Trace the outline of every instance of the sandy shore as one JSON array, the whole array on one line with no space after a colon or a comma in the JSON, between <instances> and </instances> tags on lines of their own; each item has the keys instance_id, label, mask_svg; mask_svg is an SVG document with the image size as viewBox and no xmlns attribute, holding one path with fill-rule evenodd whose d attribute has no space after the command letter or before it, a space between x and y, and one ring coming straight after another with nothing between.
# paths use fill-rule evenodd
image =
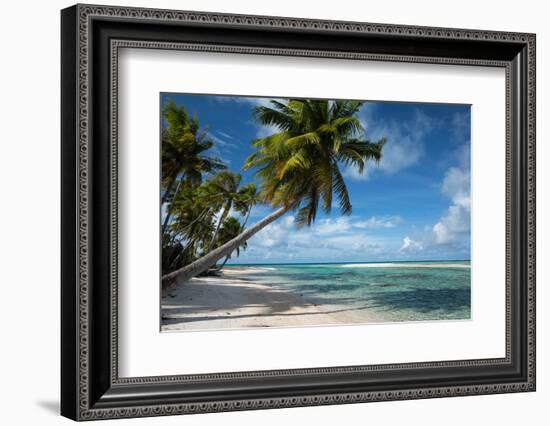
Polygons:
<instances>
[{"instance_id":1,"label":"sandy shore","mask_svg":"<svg viewBox=\"0 0 550 426\"><path fill-rule=\"evenodd\" d=\"M167 291L162 297L162 331L169 331L264 327L274 327L328 325L374 322L381 321L366 307L354 307L324 303L314 300L308 300L302 295L286 291L275 284L255 281L247 275L254 273L269 272L269 269L231 267L224 269L222 277L206 277L194 278L187 283Z\"/></svg>"}]
</instances>

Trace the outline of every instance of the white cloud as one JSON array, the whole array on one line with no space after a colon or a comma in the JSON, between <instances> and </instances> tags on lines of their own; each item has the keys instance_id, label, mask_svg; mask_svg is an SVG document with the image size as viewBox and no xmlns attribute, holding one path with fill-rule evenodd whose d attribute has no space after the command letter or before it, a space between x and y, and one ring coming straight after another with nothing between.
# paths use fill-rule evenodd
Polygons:
<instances>
[{"instance_id":1,"label":"white cloud","mask_svg":"<svg viewBox=\"0 0 550 426\"><path fill-rule=\"evenodd\" d=\"M470 146L470 142L463 144L454 152L454 156L455 156L458 162L459 168L466 170L470 170L471 155Z\"/></svg>"},{"instance_id":2,"label":"white cloud","mask_svg":"<svg viewBox=\"0 0 550 426\"><path fill-rule=\"evenodd\" d=\"M359 171L356 167L348 165L343 169L342 174L343 176L351 179L357 181L365 181L369 179L369 169L368 167L372 165L370 164L364 168L363 173L359 173Z\"/></svg>"},{"instance_id":3,"label":"white cloud","mask_svg":"<svg viewBox=\"0 0 550 426\"><path fill-rule=\"evenodd\" d=\"M454 242L470 233L470 174L469 170L463 170L456 168L450 168L443 179L442 190L452 201L446 213L433 227L433 231L436 244L445 244Z\"/></svg>"},{"instance_id":4,"label":"white cloud","mask_svg":"<svg viewBox=\"0 0 550 426\"><path fill-rule=\"evenodd\" d=\"M352 251L378 251L383 247L379 244L374 242L371 238L364 234L351 234L349 235L345 235L337 236L329 238L327 242L330 246L339 251L347 252Z\"/></svg>"},{"instance_id":5,"label":"white cloud","mask_svg":"<svg viewBox=\"0 0 550 426\"><path fill-rule=\"evenodd\" d=\"M372 103L366 103L360 110L358 114L362 125L366 131L366 136L374 142L386 137L387 142L382 151L382 159L376 168L373 162L368 165L363 174L359 174L356 168L350 167L345 167L343 175L351 179L360 181L368 180L370 176L369 171L378 169L388 174L392 174L415 164L421 159L424 153L424 139L436 125L434 119L417 110L412 120L402 122L381 120L374 117L376 109Z\"/></svg>"},{"instance_id":6,"label":"white cloud","mask_svg":"<svg viewBox=\"0 0 550 426\"><path fill-rule=\"evenodd\" d=\"M432 119L423 113L417 111L413 120L402 123L393 122L389 124L375 125L373 138L378 139L382 137L387 137L387 143L383 149L382 159L379 166L381 170L391 174L411 166L417 163L424 153L424 137L434 128L434 123Z\"/></svg>"},{"instance_id":7,"label":"white cloud","mask_svg":"<svg viewBox=\"0 0 550 426\"><path fill-rule=\"evenodd\" d=\"M403 243L400 249L401 252L406 253L416 253L423 250L424 249L423 244L421 241L417 241L407 236L403 239Z\"/></svg>"},{"instance_id":8,"label":"white cloud","mask_svg":"<svg viewBox=\"0 0 550 426\"><path fill-rule=\"evenodd\" d=\"M312 229L314 233L321 235L333 234L337 234L365 229L377 229L392 228L403 222L402 218L398 216L393 216L387 215L379 217L373 216L366 220L362 220L352 216L341 216L334 219L329 218L320 220Z\"/></svg>"},{"instance_id":9,"label":"white cloud","mask_svg":"<svg viewBox=\"0 0 550 426\"><path fill-rule=\"evenodd\" d=\"M315 227L315 233L322 235L331 234L348 231L352 226L349 217L342 216L335 219L324 219L320 221Z\"/></svg>"},{"instance_id":10,"label":"white cloud","mask_svg":"<svg viewBox=\"0 0 550 426\"><path fill-rule=\"evenodd\" d=\"M235 96L233 95L221 95L213 97L217 102L224 103L231 102L253 104L251 105L271 106L270 101L274 98L262 97Z\"/></svg>"},{"instance_id":11,"label":"white cloud","mask_svg":"<svg viewBox=\"0 0 550 426\"><path fill-rule=\"evenodd\" d=\"M378 229L383 228L392 228L402 223L403 219L399 216L384 216L380 217L372 216L367 221L357 222L353 225L358 228Z\"/></svg>"},{"instance_id":12,"label":"white cloud","mask_svg":"<svg viewBox=\"0 0 550 426\"><path fill-rule=\"evenodd\" d=\"M226 147L230 145L231 145L231 143L217 136L210 132L208 132L207 135L208 139L209 138L218 145L223 146L221 147Z\"/></svg>"},{"instance_id":13,"label":"white cloud","mask_svg":"<svg viewBox=\"0 0 550 426\"><path fill-rule=\"evenodd\" d=\"M251 238L250 244L258 245L259 247L270 248L283 246L287 244L290 228L292 225L293 219L291 216L292 222L288 222L288 217L283 219L279 222L275 222L268 225Z\"/></svg>"},{"instance_id":14,"label":"white cloud","mask_svg":"<svg viewBox=\"0 0 550 426\"><path fill-rule=\"evenodd\" d=\"M452 167L446 173L442 185L442 191L456 204L465 208L469 208L470 204L470 171Z\"/></svg>"},{"instance_id":15,"label":"white cloud","mask_svg":"<svg viewBox=\"0 0 550 426\"><path fill-rule=\"evenodd\" d=\"M390 174L396 173L396 172L411 166L415 164L420 159L423 154L424 149L422 144L414 140L409 136L393 136L388 132L388 141L393 141L393 143L389 142L383 149L383 155L379 165L380 169ZM399 137L399 141L397 144L396 142Z\"/></svg>"},{"instance_id":16,"label":"white cloud","mask_svg":"<svg viewBox=\"0 0 550 426\"><path fill-rule=\"evenodd\" d=\"M433 226L429 227L422 232L413 237L407 236L403 239L403 244L400 250L404 253L417 252L421 250L428 251L434 253L446 246L465 249L469 247L470 225L470 170L453 167L446 172L442 182L441 189L443 193L450 199L451 203L445 212Z\"/></svg>"},{"instance_id":17,"label":"white cloud","mask_svg":"<svg viewBox=\"0 0 550 426\"><path fill-rule=\"evenodd\" d=\"M436 243L440 244L444 244L456 241L461 236L470 232L470 210L471 209L456 205L451 205L448 209L447 213L434 225L433 230Z\"/></svg>"},{"instance_id":18,"label":"white cloud","mask_svg":"<svg viewBox=\"0 0 550 426\"><path fill-rule=\"evenodd\" d=\"M227 139L234 139L234 137L224 132L216 130L215 132L219 134L221 136Z\"/></svg>"},{"instance_id":19,"label":"white cloud","mask_svg":"<svg viewBox=\"0 0 550 426\"><path fill-rule=\"evenodd\" d=\"M268 107L272 106L271 101L271 100L275 98L257 97L244 97L242 98L244 102L247 102L255 106L268 106Z\"/></svg>"},{"instance_id":20,"label":"white cloud","mask_svg":"<svg viewBox=\"0 0 550 426\"><path fill-rule=\"evenodd\" d=\"M363 223L352 217L338 217L334 219L330 218L319 220L314 226L296 229L293 215L288 215L265 227L250 239L247 250L240 256L274 261L278 259L288 259L291 254L302 259L307 258L338 259L354 257L358 259L367 259L382 252L384 247L380 240L372 237L361 231L359 225Z\"/></svg>"},{"instance_id":21,"label":"white cloud","mask_svg":"<svg viewBox=\"0 0 550 426\"><path fill-rule=\"evenodd\" d=\"M280 130L277 126L273 125L265 125L254 122L254 124L256 127L256 137L259 138L264 138L273 134L276 133L280 132Z\"/></svg>"}]
</instances>

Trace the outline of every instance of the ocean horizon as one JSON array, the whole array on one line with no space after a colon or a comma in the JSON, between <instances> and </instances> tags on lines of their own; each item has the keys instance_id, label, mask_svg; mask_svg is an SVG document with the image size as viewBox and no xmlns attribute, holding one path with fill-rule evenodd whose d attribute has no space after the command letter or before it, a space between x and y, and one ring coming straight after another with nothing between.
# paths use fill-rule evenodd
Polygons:
<instances>
[{"instance_id":1,"label":"ocean horizon","mask_svg":"<svg viewBox=\"0 0 550 426\"><path fill-rule=\"evenodd\" d=\"M315 261L307 262L265 262L243 263L234 263L228 262L227 267L235 266L240 267L245 266L249 266L290 265L337 265L348 264L352 265L365 264L390 264L401 263L405 264L426 263L448 263L471 262L471 259L451 259L447 260L388 260L366 261L352 261L330 262Z\"/></svg>"}]
</instances>

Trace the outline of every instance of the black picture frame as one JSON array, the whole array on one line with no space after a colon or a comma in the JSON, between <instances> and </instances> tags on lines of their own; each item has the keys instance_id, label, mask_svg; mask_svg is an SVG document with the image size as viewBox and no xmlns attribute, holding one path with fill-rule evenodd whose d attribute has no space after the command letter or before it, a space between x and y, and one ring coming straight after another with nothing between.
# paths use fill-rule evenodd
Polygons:
<instances>
[{"instance_id":1,"label":"black picture frame","mask_svg":"<svg viewBox=\"0 0 550 426\"><path fill-rule=\"evenodd\" d=\"M535 34L330 21L87 5L76 5L61 11L62 92L61 141L62 180L61 385L61 414L75 420L83 420L286 407L528 391L535 391ZM507 146L506 173L506 279L506 358L366 366L330 366L314 369L264 371L183 376L118 378L117 330L116 113L116 49L123 46L165 49L189 48L244 53L342 58L353 60L381 60L503 67L506 71Z\"/></svg>"}]
</instances>

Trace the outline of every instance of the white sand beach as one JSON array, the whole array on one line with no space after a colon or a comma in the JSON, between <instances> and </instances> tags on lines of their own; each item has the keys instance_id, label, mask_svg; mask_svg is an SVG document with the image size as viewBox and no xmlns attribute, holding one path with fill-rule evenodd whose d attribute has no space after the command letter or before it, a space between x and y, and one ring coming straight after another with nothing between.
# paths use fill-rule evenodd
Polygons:
<instances>
[{"instance_id":1,"label":"white sand beach","mask_svg":"<svg viewBox=\"0 0 550 426\"><path fill-rule=\"evenodd\" d=\"M332 325L351 323L380 322L380 315L375 316L366 306L361 307L319 303L313 300L308 300L302 295L286 291L274 284L251 279L248 275L268 272L269 268L233 267L226 267L221 277L197 277L184 284L179 284L174 288L165 291L162 300L162 331L171 331L265 327Z\"/></svg>"}]
</instances>

